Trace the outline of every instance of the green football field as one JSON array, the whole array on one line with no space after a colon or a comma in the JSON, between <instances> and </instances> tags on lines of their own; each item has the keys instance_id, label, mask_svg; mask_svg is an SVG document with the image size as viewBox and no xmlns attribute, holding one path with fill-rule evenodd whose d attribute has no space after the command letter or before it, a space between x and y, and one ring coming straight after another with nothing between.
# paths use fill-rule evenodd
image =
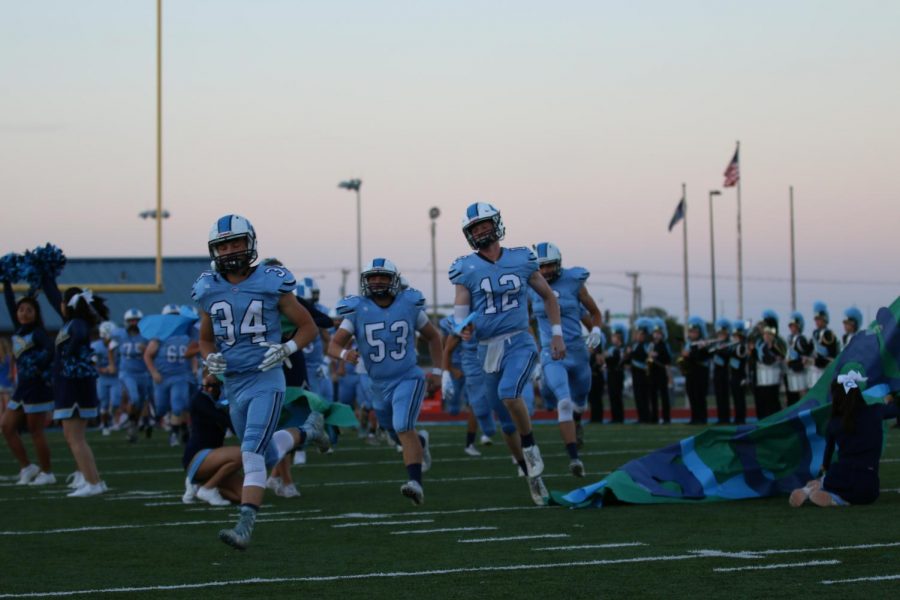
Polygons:
<instances>
[{"instance_id":1,"label":"green football field","mask_svg":"<svg viewBox=\"0 0 900 600\"><path fill-rule=\"evenodd\" d=\"M462 454L463 430L457 426L432 426L434 466L425 477L426 503L416 508L398 493L406 473L393 447L367 445L348 435L333 455L310 454L308 465L293 468L303 497L288 500L268 494L249 550L238 552L218 541L217 530L233 523L237 509L181 504L183 481L179 448L170 448L163 434L130 446L121 434L108 437L89 434L109 494L89 499L68 499L62 484L47 488L17 487L13 483L17 467L5 453L0 486L0 599L43 595L164 598L267 598L280 597L333 598L569 598L726 598L781 597L888 598L900 595L900 430L891 428L882 467L882 496L875 505L845 509L789 508L786 497L713 504L624 506L577 510L533 506L524 479L518 478L503 446L484 447L481 459ZM568 490L596 480L628 460L699 431L688 426L588 425L583 458L590 475L579 481L567 473L567 459L554 427L542 424L536 432L546 460L546 483L551 489ZM60 432L50 433L57 477L74 469Z\"/></svg>"}]
</instances>

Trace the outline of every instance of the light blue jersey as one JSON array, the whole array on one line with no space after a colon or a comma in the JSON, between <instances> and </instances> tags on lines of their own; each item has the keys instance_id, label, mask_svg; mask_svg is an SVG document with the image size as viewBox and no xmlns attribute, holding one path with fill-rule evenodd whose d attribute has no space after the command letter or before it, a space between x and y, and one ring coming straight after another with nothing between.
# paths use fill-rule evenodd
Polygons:
<instances>
[{"instance_id":1,"label":"light blue jersey","mask_svg":"<svg viewBox=\"0 0 900 600\"><path fill-rule=\"evenodd\" d=\"M282 294L291 293L296 286L295 277L285 268L259 266L254 269L248 278L236 284L229 283L222 275L210 272L203 273L193 285L192 297L197 306L209 315L212 322L217 350L224 355L227 366L226 378L231 375L255 373L267 350L263 343L276 344L281 342L280 316L278 306Z\"/></svg>"},{"instance_id":2,"label":"light blue jersey","mask_svg":"<svg viewBox=\"0 0 900 600\"><path fill-rule=\"evenodd\" d=\"M389 307L382 308L368 297L347 296L337 306L337 313L352 325L361 356L369 376L375 381L389 381L422 374L418 367L415 346L415 334L426 301L420 291L410 288L400 292Z\"/></svg>"},{"instance_id":3,"label":"light blue jersey","mask_svg":"<svg viewBox=\"0 0 900 600\"><path fill-rule=\"evenodd\" d=\"M523 247L503 248L498 261L492 262L477 253L458 258L450 267L449 276L451 283L465 286L470 292L470 310L474 315L474 335L480 342L501 335L527 330L529 321L526 291L529 279L538 268L536 257L530 249Z\"/></svg>"},{"instance_id":4,"label":"light blue jersey","mask_svg":"<svg viewBox=\"0 0 900 600\"><path fill-rule=\"evenodd\" d=\"M146 338L139 333L130 333L125 329L120 329L115 332L112 337L116 345L115 348L118 352L119 356L119 375L144 375L149 373L143 357L148 341Z\"/></svg>"},{"instance_id":5,"label":"light blue jersey","mask_svg":"<svg viewBox=\"0 0 900 600\"><path fill-rule=\"evenodd\" d=\"M191 360L185 356L192 339L187 335L176 335L160 342L154 361L154 366L165 379L177 378L190 379L192 375Z\"/></svg>"},{"instance_id":6,"label":"light blue jersey","mask_svg":"<svg viewBox=\"0 0 900 600\"><path fill-rule=\"evenodd\" d=\"M550 285L559 303L563 333L563 338L567 348L578 345L583 346L581 317L584 313L579 296L580 291L590 274L587 270L579 267L560 269L560 274ZM529 289L529 296L531 300L533 313L537 321L540 341L543 348L549 348L552 336L549 318L546 312L543 298L533 290Z\"/></svg>"}]
</instances>

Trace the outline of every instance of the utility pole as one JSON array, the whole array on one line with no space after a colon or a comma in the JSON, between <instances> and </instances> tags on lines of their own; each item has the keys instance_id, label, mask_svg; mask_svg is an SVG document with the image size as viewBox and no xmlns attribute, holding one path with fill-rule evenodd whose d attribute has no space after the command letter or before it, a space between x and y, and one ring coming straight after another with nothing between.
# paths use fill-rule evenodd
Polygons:
<instances>
[{"instance_id":1,"label":"utility pole","mask_svg":"<svg viewBox=\"0 0 900 600\"><path fill-rule=\"evenodd\" d=\"M632 311L630 317L630 324L633 325L640 311L640 307L641 301L640 296L641 292L637 282L638 282L639 272L626 272L626 277L630 277L632 280Z\"/></svg>"}]
</instances>

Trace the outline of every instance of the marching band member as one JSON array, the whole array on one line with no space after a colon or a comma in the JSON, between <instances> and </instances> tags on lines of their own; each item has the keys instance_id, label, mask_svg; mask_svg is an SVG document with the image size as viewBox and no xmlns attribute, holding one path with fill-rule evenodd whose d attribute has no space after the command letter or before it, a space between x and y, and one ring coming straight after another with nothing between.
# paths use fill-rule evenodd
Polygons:
<instances>
[{"instance_id":1,"label":"marching band member","mask_svg":"<svg viewBox=\"0 0 900 600\"><path fill-rule=\"evenodd\" d=\"M693 316L688 319L688 329L687 338L682 354L681 368L685 376L685 386L691 412L690 424L707 424L707 399L709 376L709 356L706 339L706 325L704 320L697 316Z\"/></svg>"},{"instance_id":2,"label":"marching band member","mask_svg":"<svg viewBox=\"0 0 900 600\"><path fill-rule=\"evenodd\" d=\"M739 425L746 424L746 410L745 387L747 380L747 366L749 350L746 338L746 325L744 321L738 320L732 323L732 344L729 351L729 371L728 378L732 401L734 405L734 424Z\"/></svg>"},{"instance_id":3,"label":"marching band member","mask_svg":"<svg viewBox=\"0 0 900 600\"><path fill-rule=\"evenodd\" d=\"M807 365L811 360L813 349L812 342L803 335L804 319L800 312L796 311L791 314L791 319L788 324L790 332L788 340L787 373L787 404L792 405L801 399L806 394L808 382Z\"/></svg>"},{"instance_id":4,"label":"marching band member","mask_svg":"<svg viewBox=\"0 0 900 600\"><path fill-rule=\"evenodd\" d=\"M845 317L843 321L844 330L845 332L842 337L842 347L846 347L850 342L855 334L859 331L863 324L863 319L861 311L857 307L852 307L845 310L844 313Z\"/></svg>"},{"instance_id":5,"label":"marching band member","mask_svg":"<svg viewBox=\"0 0 900 600\"><path fill-rule=\"evenodd\" d=\"M783 364L786 353L786 347L784 342L778 335L778 317L774 311L768 310L763 312L762 329L762 337L756 341L755 347L756 361L756 375L757 383L755 391L757 418L761 420L781 410L779 395Z\"/></svg>"},{"instance_id":6,"label":"marching band member","mask_svg":"<svg viewBox=\"0 0 900 600\"><path fill-rule=\"evenodd\" d=\"M717 409L717 424L729 424L731 420L729 397L729 362L731 351L730 335L731 331L731 322L724 318L718 318L715 324L716 332L716 341L711 349L713 366L713 383Z\"/></svg>"},{"instance_id":7,"label":"marching band member","mask_svg":"<svg viewBox=\"0 0 900 600\"><path fill-rule=\"evenodd\" d=\"M829 316L827 305L823 302L817 300L814 304L814 320L816 327L812 334L812 338L814 349L813 361L808 370L809 377L808 388L812 388L822 375L825 370L836 357L839 351L838 342L834 333L828 328Z\"/></svg>"}]
</instances>

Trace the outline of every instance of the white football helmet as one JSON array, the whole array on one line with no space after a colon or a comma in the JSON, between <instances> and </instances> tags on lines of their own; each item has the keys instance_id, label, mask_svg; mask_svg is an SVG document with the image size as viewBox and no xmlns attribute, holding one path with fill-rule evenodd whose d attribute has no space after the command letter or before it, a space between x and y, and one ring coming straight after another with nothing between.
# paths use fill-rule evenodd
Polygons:
<instances>
[{"instance_id":1,"label":"white football helmet","mask_svg":"<svg viewBox=\"0 0 900 600\"><path fill-rule=\"evenodd\" d=\"M377 258L369 262L360 275L360 287L362 295L369 297L386 295L395 296L400 292L400 276L399 271L393 262L384 258ZM388 283L383 285L371 286L368 282L368 278L374 275L387 275L391 278Z\"/></svg>"},{"instance_id":2,"label":"white football helmet","mask_svg":"<svg viewBox=\"0 0 900 600\"><path fill-rule=\"evenodd\" d=\"M166 315L180 315L180 309L178 305L174 304L166 304L162 309L161 314Z\"/></svg>"},{"instance_id":3,"label":"white football helmet","mask_svg":"<svg viewBox=\"0 0 900 600\"><path fill-rule=\"evenodd\" d=\"M250 266L257 259L257 239L253 226L245 217L234 214L229 214L218 219L211 227L208 238L208 247L213 269L219 272L229 272L240 271ZM247 238L247 250L243 252L238 252L220 256L217 251L218 244L242 237Z\"/></svg>"},{"instance_id":4,"label":"white football helmet","mask_svg":"<svg viewBox=\"0 0 900 600\"><path fill-rule=\"evenodd\" d=\"M320 289L315 280L311 277L303 277L302 284L310 289L311 293L311 301L315 303L319 301L320 293Z\"/></svg>"},{"instance_id":5,"label":"white football helmet","mask_svg":"<svg viewBox=\"0 0 900 600\"><path fill-rule=\"evenodd\" d=\"M556 268L547 280L552 281L559 277L561 268L561 253L556 245L548 242L543 242L535 245L534 248L537 259L538 266L551 265L555 264Z\"/></svg>"},{"instance_id":6,"label":"white football helmet","mask_svg":"<svg viewBox=\"0 0 900 600\"><path fill-rule=\"evenodd\" d=\"M484 248L496 241L502 240L505 235L505 230L499 210L498 210L490 204L481 202L477 202L468 206L465 216L462 221L462 230L470 246L475 250ZM475 239L471 233L470 229L476 224L487 220L491 220L494 226L493 231L482 235Z\"/></svg>"},{"instance_id":7,"label":"white football helmet","mask_svg":"<svg viewBox=\"0 0 900 600\"><path fill-rule=\"evenodd\" d=\"M309 302L313 302L313 294L312 289L304 283L301 283L296 286L294 290L294 294L299 298L301 298Z\"/></svg>"},{"instance_id":8,"label":"white football helmet","mask_svg":"<svg viewBox=\"0 0 900 600\"><path fill-rule=\"evenodd\" d=\"M115 323L111 321L103 321L99 326L99 333L100 337L104 340L109 340L112 336L116 329Z\"/></svg>"},{"instance_id":9,"label":"white football helmet","mask_svg":"<svg viewBox=\"0 0 900 600\"><path fill-rule=\"evenodd\" d=\"M144 315L139 309L133 308L129 308L124 314L123 319L126 323L131 320L138 320L142 319Z\"/></svg>"}]
</instances>

